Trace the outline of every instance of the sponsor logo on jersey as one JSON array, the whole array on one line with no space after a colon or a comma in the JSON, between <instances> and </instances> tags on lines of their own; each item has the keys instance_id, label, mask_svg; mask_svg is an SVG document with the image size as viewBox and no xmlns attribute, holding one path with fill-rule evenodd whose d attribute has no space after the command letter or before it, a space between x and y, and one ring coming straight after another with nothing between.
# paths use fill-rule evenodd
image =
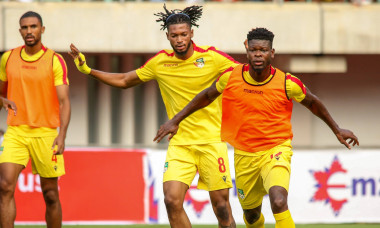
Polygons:
<instances>
[{"instance_id":1,"label":"sponsor logo on jersey","mask_svg":"<svg viewBox=\"0 0 380 228\"><path fill-rule=\"evenodd\" d=\"M164 64L164 67L178 67L178 64L176 63L170 63L172 64L166 63L168 64Z\"/></svg>"},{"instance_id":2,"label":"sponsor logo on jersey","mask_svg":"<svg viewBox=\"0 0 380 228\"><path fill-rule=\"evenodd\" d=\"M249 93L263 95L263 91L256 90L250 89L245 89L243 90L245 93Z\"/></svg>"},{"instance_id":3,"label":"sponsor logo on jersey","mask_svg":"<svg viewBox=\"0 0 380 228\"><path fill-rule=\"evenodd\" d=\"M24 69L30 69L35 70L38 68L36 66L32 66L22 65L21 67Z\"/></svg>"}]
</instances>

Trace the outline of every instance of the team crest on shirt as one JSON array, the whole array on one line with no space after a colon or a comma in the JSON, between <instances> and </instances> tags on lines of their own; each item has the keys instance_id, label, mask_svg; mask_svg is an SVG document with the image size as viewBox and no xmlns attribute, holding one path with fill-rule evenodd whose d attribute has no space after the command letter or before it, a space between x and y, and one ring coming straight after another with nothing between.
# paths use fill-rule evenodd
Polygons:
<instances>
[{"instance_id":1,"label":"team crest on shirt","mask_svg":"<svg viewBox=\"0 0 380 228\"><path fill-rule=\"evenodd\" d=\"M242 189L238 189L238 195L240 199L241 197L242 201L245 197L244 191Z\"/></svg>"},{"instance_id":2,"label":"team crest on shirt","mask_svg":"<svg viewBox=\"0 0 380 228\"><path fill-rule=\"evenodd\" d=\"M164 172L165 173L167 171L168 167L168 162L165 162L164 169L163 173Z\"/></svg>"},{"instance_id":3,"label":"team crest on shirt","mask_svg":"<svg viewBox=\"0 0 380 228\"><path fill-rule=\"evenodd\" d=\"M194 63L194 65L198 67L199 68L203 68L205 64L205 62L203 58L198 58Z\"/></svg>"}]
</instances>

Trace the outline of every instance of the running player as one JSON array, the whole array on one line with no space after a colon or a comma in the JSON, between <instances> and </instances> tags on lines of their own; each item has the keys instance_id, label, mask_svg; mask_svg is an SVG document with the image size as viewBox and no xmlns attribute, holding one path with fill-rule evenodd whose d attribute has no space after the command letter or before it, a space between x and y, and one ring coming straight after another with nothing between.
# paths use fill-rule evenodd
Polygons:
<instances>
[{"instance_id":1,"label":"running player","mask_svg":"<svg viewBox=\"0 0 380 228\"><path fill-rule=\"evenodd\" d=\"M272 46L274 34L264 28L256 28L249 32L245 44L249 64L242 64L228 71L210 86L195 97L185 108L166 123L161 126L154 140L159 142L165 135L170 134L169 139L174 138L179 125L186 117L195 111L214 103L213 101L222 93L222 121L221 134L222 140L230 143L235 149L234 158L235 162L236 184L240 203L243 209L246 228L264 228L264 219L261 208L264 195L269 194L272 211L276 222L276 228L293 228L295 225L288 209L287 199L289 187L291 157L293 153L291 143L293 137L291 124L292 100L299 102L324 121L331 129L342 144L351 150L351 145L359 145L358 139L351 131L339 128L319 98L310 92L298 78L288 73L285 73L271 65L275 52Z\"/></svg>"}]
</instances>

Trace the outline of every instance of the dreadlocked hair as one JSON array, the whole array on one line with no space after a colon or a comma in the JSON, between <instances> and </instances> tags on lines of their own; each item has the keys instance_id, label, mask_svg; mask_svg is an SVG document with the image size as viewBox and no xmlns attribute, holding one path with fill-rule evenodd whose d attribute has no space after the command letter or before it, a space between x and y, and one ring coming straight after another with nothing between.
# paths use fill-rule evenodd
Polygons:
<instances>
[{"instance_id":1,"label":"dreadlocked hair","mask_svg":"<svg viewBox=\"0 0 380 228\"><path fill-rule=\"evenodd\" d=\"M178 9L173 10L169 10L166 8L166 4L165 3L163 7L165 11L166 12L160 12L153 15L160 17L155 21L158 22L163 22L161 25L161 30L165 30L169 25L176 24L186 23L190 25L191 26L189 27L194 26L198 27L199 25L195 23L199 20L202 15L202 6L195 6L186 7L186 8L182 10Z\"/></svg>"},{"instance_id":2,"label":"dreadlocked hair","mask_svg":"<svg viewBox=\"0 0 380 228\"><path fill-rule=\"evenodd\" d=\"M252 29L247 35L247 37L248 41L253 40L266 40L270 41L271 47L273 42L274 36L274 34L270 31L265 28L254 28L256 29Z\"/></svg>"}]
</instances>

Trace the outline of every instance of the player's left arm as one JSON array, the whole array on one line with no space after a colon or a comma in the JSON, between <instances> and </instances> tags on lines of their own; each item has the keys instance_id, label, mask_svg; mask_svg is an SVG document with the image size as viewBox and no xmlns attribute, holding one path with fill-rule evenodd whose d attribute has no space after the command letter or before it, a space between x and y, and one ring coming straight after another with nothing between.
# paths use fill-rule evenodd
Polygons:
<instances>
[{"instance_id":1,"label":"player's left arm","mask_svg":"<svg viewBox=\"0 0 380 228\"><path fill-rule=\"evenodd\" d=\"M336 136L339 141L343 144L349 149L351 149L351 143L353 145L352 146L359 145L359 143L358 139L354 134L353 132L347 129L344 129L340 128L329 113L327 109L320 99L315 95L307 88L306 89L306 93L305 97L300 103L310 110L313 114L317 116L325 122L330 128ZM346 141L349 140L349 142Z\"/></svg>"},{"instance_id":2,"label":"player's left arm","mask_svg":"<svg viewBox=\"0 0 380 228\"><path fill-rule=\"evenodd\" d=\"M59 104L59 112L60 122L59 133L53 143L52 147L54 150L54 154L61 154L64 152L66 135L71 115L71 107L69 95L69 81L67 75L67 67L65 62L62 56L56 53L54 57L53 63L54 81L57 96Z\"/></svg>"},{"instance_id":3,"label":"player's left arm","mask_svg":"<svg viewBox=\"0 0 380 228\"><path fill-rule=\"evenodd\" d=\"M64 152L65 144L65 140L68 127L70 121L71 113L71 106L69 96L69 86L67 85L58 85L60 86L56 86L56 90L59 103L60 117L60 122L59 133L55 140L54 139L53 148L57 145L57 149L54 152L54 154L61 154Z\"/></svg>"}]
</instances>

